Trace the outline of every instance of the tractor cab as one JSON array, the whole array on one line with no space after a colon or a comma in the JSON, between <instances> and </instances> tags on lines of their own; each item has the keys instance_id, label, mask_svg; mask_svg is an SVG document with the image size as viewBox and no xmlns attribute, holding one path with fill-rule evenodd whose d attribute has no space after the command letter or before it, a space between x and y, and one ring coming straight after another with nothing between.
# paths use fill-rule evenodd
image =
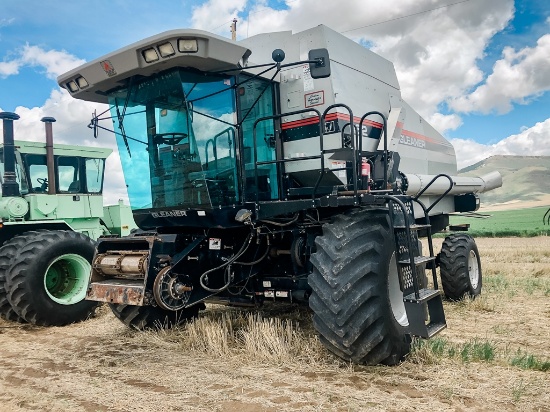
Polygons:
<instances>
[{"instance_id":1,"label":"tractor cab","mask_svg":"<svg viewBox=\"0 0 550 412\"><path fill-rule=\"evenodd\" d=\"M65 145L56 145L54 160L55 182L55 194L102 194L103 185L105 158L111 153L111 149L93 149L93 153L83 153L82 149ZM48 179L47 161L44 143L21 141L16 141L15 160L16 168L15 172L20 194L24 195L35 194L47 194L50 183ZM3 147L0 147L0 170L3 175Z\"/></svg>"}]
</instances>

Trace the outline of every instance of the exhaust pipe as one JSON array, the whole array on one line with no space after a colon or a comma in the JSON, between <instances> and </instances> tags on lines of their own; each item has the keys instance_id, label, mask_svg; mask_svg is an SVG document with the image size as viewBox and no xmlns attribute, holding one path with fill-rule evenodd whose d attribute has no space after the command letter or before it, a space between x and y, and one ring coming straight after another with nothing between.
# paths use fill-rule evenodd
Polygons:
<instances>
[{"instance_id":1,"label":"exhaust pipe","mask_svg":"<svg viewBox=\"0 0 550 412\"><path fill-rule=\"evenodd\" d=\"M52 123L56 121L56 119L52 117L44 117L40 120L45 123L46 145L46 158L48 181L48 195L56 195L55 167L54 162L53 143Z\"/></svg>"},{"instance_id":2,"label":"exhaust pipe","mask_svg":"<svg viewBox=\"0 0 550 412\"><path fill-rule=\"evenodd\" d=\"M481 193L498 188L502 186L502 175L497 171L495 171L480 177L473 177L451 176L453 184L450 194ZM436 176L432 175L409 174L405 173L408 183L408 187L405 194L413 196L419 193ZM423 195L439 195L444 193L449 187L450 183L448 179L441 177L432 184Z\"/></svg>"},{"instance_id":3,"label":"exhaust pipe","mask_svg":"<svg viewBox=\"0 0 550 412\"><path fill-rule=\"evenodd\" d=\"M18 120L20 116L11 112L0 112L0 118L3 122L3 132L4 154L4 173L2 185L2 197L15 197L20 196L19 187L16 179L15 168L15 150L13 128L13 121Z\"/></svg>"}]
</instances>

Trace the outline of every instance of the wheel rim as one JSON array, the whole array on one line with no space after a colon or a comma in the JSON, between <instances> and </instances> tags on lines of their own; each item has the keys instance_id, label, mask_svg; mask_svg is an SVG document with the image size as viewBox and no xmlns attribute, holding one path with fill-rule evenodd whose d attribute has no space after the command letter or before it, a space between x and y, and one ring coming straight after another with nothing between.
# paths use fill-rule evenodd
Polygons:
<instances>
[{"instance_id":1,"label":"wheel rim","mask_svg":"<svg viewBox=\"0 0 550 412\"><path fill-rule=\"evenodd\" d=\"M401 291L396 259L394 252L389 264L388 293L392 313L395 319L401 326L405 327L409 325L404 303L403 298L403 292Z\"/></svg>"},{"instance_id":2,"label":"wheel rim","mask_svg":"<svg viewBox=\"0 0 550 412\"><path fill-rule=\"evenodd\" d=\"M477 255L474 250L470 250L468 260L468 268L470 283L473 290L477 289L479 282L479 267L478 262Z\"/></svg>"},{"instance_id":3,"label":"wheel rim","mask_svg":"<svg viewBox=\"0 0 550 412\"><path fill-rule=\"evenodd\" d=\"M66 254L55 259L49 266L46 271L44 278L44 285L46 292L51 299L57 303L64 305L69 305L77 303L81 301L85 298L87 285L91 269L91 265L86 259L79 255L75 254Z\"/></svg>"}]
</instances>

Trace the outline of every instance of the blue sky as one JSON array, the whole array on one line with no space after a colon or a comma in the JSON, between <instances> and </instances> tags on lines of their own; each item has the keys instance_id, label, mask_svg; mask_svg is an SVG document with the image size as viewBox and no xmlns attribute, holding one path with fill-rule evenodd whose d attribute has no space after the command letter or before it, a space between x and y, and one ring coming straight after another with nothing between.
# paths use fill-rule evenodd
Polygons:
<instances>
[{"instance_id":1,"label":"blue sky","mask_svg":"<svg viewBox=\"0 0 550 412\"><path fill-rule=\"evenodd\" d=\"M162 31L180 27L189 27L208 30L230 38L229 25L234 16L238 19L238 39L264 31L292 30L298 31L320 24L325 24L363 44L369 44L373 50L394 62L405 100L454 143L460 167L494 154L550 155L550 22L550 5L547 0L404 0L390 2L383 0L342 0L338 2L320 2L316 0L212 0L205 1L163 0L105 0L68 2L59 0L0 0L0 109L19 113L23 117L17 124L18 138L43 132L36 124L42 115L58 117L55 131L60 141L73 142L78 139L94 144L86 127L93 107L71 99L57 87L56 77L65 71L133 42ZM123 184L119 183L116 192L121 195Z\"/></svg>"}]
</instances>

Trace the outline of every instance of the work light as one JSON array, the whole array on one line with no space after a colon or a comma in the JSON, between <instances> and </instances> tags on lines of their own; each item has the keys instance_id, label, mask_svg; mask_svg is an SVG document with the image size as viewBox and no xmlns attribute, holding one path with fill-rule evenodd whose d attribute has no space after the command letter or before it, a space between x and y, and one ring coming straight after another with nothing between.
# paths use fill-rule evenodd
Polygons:
<instances>
[{"instance_id":1,"label":"work light","mask_svg":"<svg viewBox=\"0 0 550 412\"><path fill-rule=\"evenodd\" d=\"M169 57L175 54L175 51L171 43L169 42L161 44L158 47L160 54L163 58Z\"/></svg>"},{"instance_id":2,"label":"work light","mask_svg":"<svg viewBox=\"0 0 550 412\"><path fill-rule=\"evenodd\" d=\"M149 48L142 51L142 54L144 58L147 63L151 63L156 61L159 60L159 57L156 50L153 48Z\"/></svg>"},{"instance_id":3,"label":"work light","mask_svg":"<svg viewBox=\"0 0 550 412\"><path fill-rule=\"evenodd\" d=\"M198 43L196 39L178 39L178 50L182 53L194 53L198 51Z\"/></svg>"}]
</instances>

